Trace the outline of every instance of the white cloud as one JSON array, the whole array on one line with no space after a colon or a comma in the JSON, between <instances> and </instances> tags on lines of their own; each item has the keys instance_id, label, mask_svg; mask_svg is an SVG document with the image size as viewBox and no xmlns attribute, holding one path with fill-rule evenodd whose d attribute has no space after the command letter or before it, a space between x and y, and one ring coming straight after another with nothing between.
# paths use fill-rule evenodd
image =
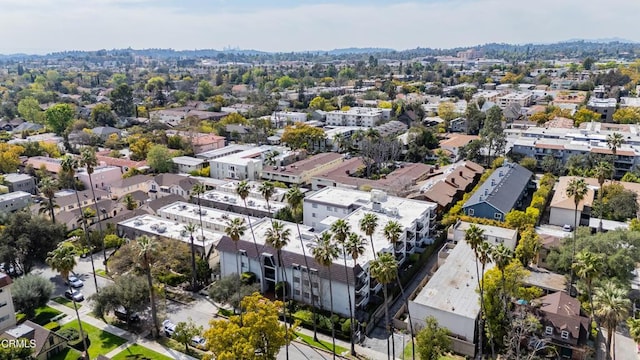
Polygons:
<instances>
[{"instance_id":1,"label":"white cloud","mask_svg":"<svg viewBox=\"0 0 640 360\"><path fill-rule=\"evenodd\" d=\"M361 47L373 46L400 49L420 47L445 47L466 46L491 42L519 43L560 41L572 38L591 38L620 37L640 40L633 29L636 14L640 12L640 2L624 0L610 0L605 4L591 0L542 0L526 3L510 0L455 0L362 5L334 4L301 5L289 8L267 8L263 6L232 13L215 9L210 3L205 7L197 1L172 2L159 7L156 0L0 0L0 30L4 35L0 52L42 52L76 49L172 47L176 49L221 48L228 45L270 51L281 51L327 49L356 46ZM194 3L190 9L183 6L188 3Z\"/></svg>"}]
</instances>

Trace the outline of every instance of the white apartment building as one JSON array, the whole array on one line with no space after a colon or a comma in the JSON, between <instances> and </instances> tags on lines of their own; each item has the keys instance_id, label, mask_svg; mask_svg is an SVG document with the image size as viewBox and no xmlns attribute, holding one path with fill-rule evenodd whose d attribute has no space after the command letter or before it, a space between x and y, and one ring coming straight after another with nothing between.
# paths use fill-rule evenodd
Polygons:
<instances>
[{"instance_id":1,"label":"white apartment building","mask_svg":"<svg viewBox=\"0 0 640 360\"><path fill-rule=\"evenodd\" d=\"M517 104L522 107L526 107L532 105L533 95L531 92L515 92L509 93L504 95L497 98L497 104L500 108L504 110L508 106L512 104Z\"/></svg>"},{"instance_id":2,"label":"white apartment building","mask_svg":"<svg viewBox=\"0 0 640 360\"><path fill-rule=\"evenodd\" d=\"M4 330L16 325L16 314L11 293L12 281L11 277L8 275L0 272L0 331L4 331Z\"/></svg>"},{"instance_id":3,"label":"white apartment building","mask_svg":"<svg viewBox=\"0 0 640 360\"><path fill-rule=\"evenodd\" d=\"M200 219L202 219L202 224L205 231L214 232L219 234L223 234L229 222L236 218L240 218L247 222L246 216L212 208L186 202L176 202L169 205L162 207L157 210L157 216L176 223L185 224L193 224L200 225ZM251 221L253 223L258 222L258 219L252 218Z\"/></svg>"},{"instance_id":4,"label":"white apartment building","mask_svg":"<svg viewBox=\"0 0 640 360\"><path fill-rule=\"evenodd\" d=\"M251 149L255 147L254 145L246 144L235 144L233 145L225 146L225 147L196 154L195 157L206 160L211 160L241 152L247 150Z\"/></svg>"},{"instance_id":5,"label":"white apartment building","mask_svg":"<svg viewBox=\"0 0 640 360\"><path fill-rule=\"evenodd\" d=\"M510 229L494 226L478 224L473 224L474 225L482 230L483 234L483 239L492 246L496 246L502 244L513 251L516 246L518 235L518 230ZM448 229L448 240L455 242L464 241L465 239L466 232L472 224L471 223L460 221L458 221Z\"/></svg>"},{"instance_id":6,"label":"white apartment building","mask_svg":"<svg viewBox=\"0 0 640 360\"><path fill-rule=\"evenodd\" d=\"M254 181L259 179L262 172L263 162L265 154L272 150L270 146L261 146L259 147L253 147L246 150L234 153L210 160L210 177L217 179L251 180Z\"/></svg>"},{"instance_id":7,"label":"white apartment building","mask_svg":"<svg viewBox=\"0 0 640 360\"><path fill-rule=\"evenodd\" d=\"M180 156L178 157L173 157L171 160L176 168L177 172L180 174L188 174L194 171L202 170L208 163L204 159L196 158L188 156Z\"/></svg>"},{"instance_id":8,"label":"white apartment building","mask_svg":"<svg viewBox=\"0 0 640 360\"><path fill-rule=\"evenodd\" d=\"M273 113L270 118L272 125L277 128L281 128L291 123L305 122L309 119L307 113L297 112L279 111Z\"/></svg>"},{"instance_id":9,"label":"white apartment building","mask_svg":"<svg viewBox=\"0 0 640 360\"><path fill-rule=\"evenodd\" d=\"M347 126L370 127L376 126L383 118L383 114L381 109L371 108L356 107L345 111L339 110L331 111L326 113L326 124L332 126Z\"/></svg>"},{"instance_id":10,"label":"white apartment building","mask_svg":"<svg viewBox=\"0 0 640 360\"><path fill-rule=\"evenodd\" d=\"M23 209L27 207L31 204L31 194L23 191L17 191L0 195L0 214L8 214Z\"/></svg>"}]
</instances>

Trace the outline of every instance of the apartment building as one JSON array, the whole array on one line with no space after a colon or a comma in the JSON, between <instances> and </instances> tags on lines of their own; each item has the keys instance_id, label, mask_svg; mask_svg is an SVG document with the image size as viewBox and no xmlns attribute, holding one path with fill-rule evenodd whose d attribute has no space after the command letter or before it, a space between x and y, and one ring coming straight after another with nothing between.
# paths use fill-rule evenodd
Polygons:
<instances>
[{"instance_id":1,"label":"apartment building","mask_svg":"<svg viewBox=\"0 0 640 360\"><path fill-rule=\"evenodd\" d=\"M23 191L17 191L0 195L0 214L7 214L18 211L27 207L31 204L31 194Z\"/></svg>"},{"instance_id":2,"label":"apartment building","mask_svg":"<svg viewBox=\"0 0 640 360\"><path fill-rule=\"evenodd\" d=\"M593 97L589 99L586 108L599 114L600 114L602 122L613 122L613 115L616 111L617 101L615 98L599 98Z\"/></svg>"},{"instance_id":3,"label":"apartment building","mask_svg":"<svg viewBox=\"0 0 640 360\"><path fill-rule=\"evenodd\" d=\"M12 280L10 276L4 273L0 273L0 332L6 329L16 325L16 314L12 298L11 290L12 284Z\"/></svg>"},{"instance_id":4,"label":"apartment building","mask_svg":"<svg viewBox=\"0 0 640 360\"><path fill-rule=\"evenodd\" d=\"M308 119L308 113L296 112L282 111L278 111L271 114L270 120L273 126L277 128L281 128L288 124L302 122L306 122Z\"/></svg>"},{"instance_id":5,"label":"apartment building","mask_svg":"<svg viewBox=\"0 0 640 360\"><path fill-rule=\"evenodd\" d=\"M531 105L533 100L533 94L530 92L514 92L503 95L497 98L497 104L502 110L506 109L509 105L513 104L517 104L521 107L526 107Z\"/></svg>"},{"instance_id":6,"label":"apartment building","mask_svg":"<svg viewBox=\"0 0 640 360\"><path fill-rule=\"evenodd\" d=\"M93 169L93 173L89 174L85 168L81 168L76 172L76 176L79 181L82 182L86 189L91 189L91 184L93 184L94 189L108 190L110 184L118 181L122 179L122 172L121 168L114 166L101 166Z\"/></svg>"},{"instance_id":7,"label":"apartment building","mask_svg":"<svg viewBox=\"0 0 640 360\"><path fill-rule=\"evenodd\" d=\"M13 173L3 175L5 184L8 188L9 192L22 191L27 192L31 194L36 194L37 190L35 180L35 178L29 175L25 174Z\"/></svg>"},{"instance_id":8,"label":"apartment building","mask_svg":"<svg viewBox=\"0 0 640 360\"><path fill-rule=\"evenodd\" d=\"M350 126L375 127L383 118L383 113L381 109L356 107L345 111L339 110L331 111L326 113L326 124L333 126Z\"/></svg>"},{"instance_id":9,"label":"apartment building","mask_svg":"<svg viewBox=\"0 0 640 360\"><path fill-rule=\"evenodd\" d=\"M282 182L287 184L300 185L310 183L312 177L324 171L329 170L339 165L343 162L343 155L336 153L321 153L308 158L291 164L286 166L267 166L262 169L262 179Z\"/></svg>"}]
</instances>

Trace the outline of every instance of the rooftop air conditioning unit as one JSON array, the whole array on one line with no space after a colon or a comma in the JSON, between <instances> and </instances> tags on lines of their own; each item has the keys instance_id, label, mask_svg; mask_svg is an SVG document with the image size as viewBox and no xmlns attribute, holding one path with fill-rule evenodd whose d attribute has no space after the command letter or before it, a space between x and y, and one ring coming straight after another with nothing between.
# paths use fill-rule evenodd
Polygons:
<instances>
[{"instance_id":1,"label":"rooftop air conditioning unit","mask_svg":"<svg viewBox=\"0 0 640 360\"><path fill-rule=\"evenodd\" d=\"M135 226L139 226L143 225L143 222L140 220L135 220L134 223Z\"/></svg>"},{"instance_id":2,"label":"rooftop air conditioning unit","mask_svg":"<svg viewBox=\"0 0 640 360\"><path fill-rule=\"evenodd\" d=\"M158 228L158 224L154 224L156 223L153 224L149 227L153 230L157 230Z\"/></svg>"},{"instance_id":3,"label":"rooftop air conditioning unit","mask_svg":"<svg viewBox=\"0 0 640 360\"><path fill-rule=\"evenodd\" d=\"M162 225L164 226L160 226L157 228L157 232L159 233L163 233L166 232L167 229L166 226Z\"/></svg>"}]
</instances>

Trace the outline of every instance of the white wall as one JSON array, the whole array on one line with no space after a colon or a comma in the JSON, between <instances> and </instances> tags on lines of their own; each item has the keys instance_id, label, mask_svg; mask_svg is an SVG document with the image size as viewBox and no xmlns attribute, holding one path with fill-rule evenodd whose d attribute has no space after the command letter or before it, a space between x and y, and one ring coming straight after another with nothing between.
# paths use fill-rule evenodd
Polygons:
<instances>
[{"instance_id":1,"label":"white wall","mask_svg":"<svg viewBox=\"0 0 640 360\"><path fill-rule=\"evenodd\" d=\"M409 304L409 311L411 312L415 330L421 329L426 325L425 321L427 317L432 316L437 320L440 327L444 327L457 336L465 337L468 341L473 342L476 328L475 320L458 315L452 312L448 312L426 306L410 301Z\"/></svg>"},{"instance_id":2,"label":"white wall","mask_svg":"<svg viewBox=\"0 0 640 360\"><path fill-rule=\"evenodd\" d=\"M317 227L319 223L328 217L333 216L338 218L342 218L346 217L350 213L346 207L341 207L330 205L321 204L316 202L304 200L303 205L303 224L307 226L315 227L318 231L322 231Z\"/></svg>"},{"instance_id":3,"label":"white wall","mask_svg":"<svg viewBox=\"0 0 640 360\"><path fill-rule=\"evenodd\" d=\"M11 284L6 286L5 286L0 294L0 305L2 305L0 308L0 331L16 325L16 320L15 311L11 294Z\"/></svg>"},{"instance_id":4,"label":"white wall","mask_svg":"<svg viewBox=\"0 0 640 360\"><path fill-rule=\"evenodd\" d=\"M567 224L573 226L575 221L575 214L574 210L558 208L556 207L551 207L550 212L549 224L559 226L563 226ZM581 213L582 212L578 211L578 222L580 221Z\"/></svg>"}]
</instances>

